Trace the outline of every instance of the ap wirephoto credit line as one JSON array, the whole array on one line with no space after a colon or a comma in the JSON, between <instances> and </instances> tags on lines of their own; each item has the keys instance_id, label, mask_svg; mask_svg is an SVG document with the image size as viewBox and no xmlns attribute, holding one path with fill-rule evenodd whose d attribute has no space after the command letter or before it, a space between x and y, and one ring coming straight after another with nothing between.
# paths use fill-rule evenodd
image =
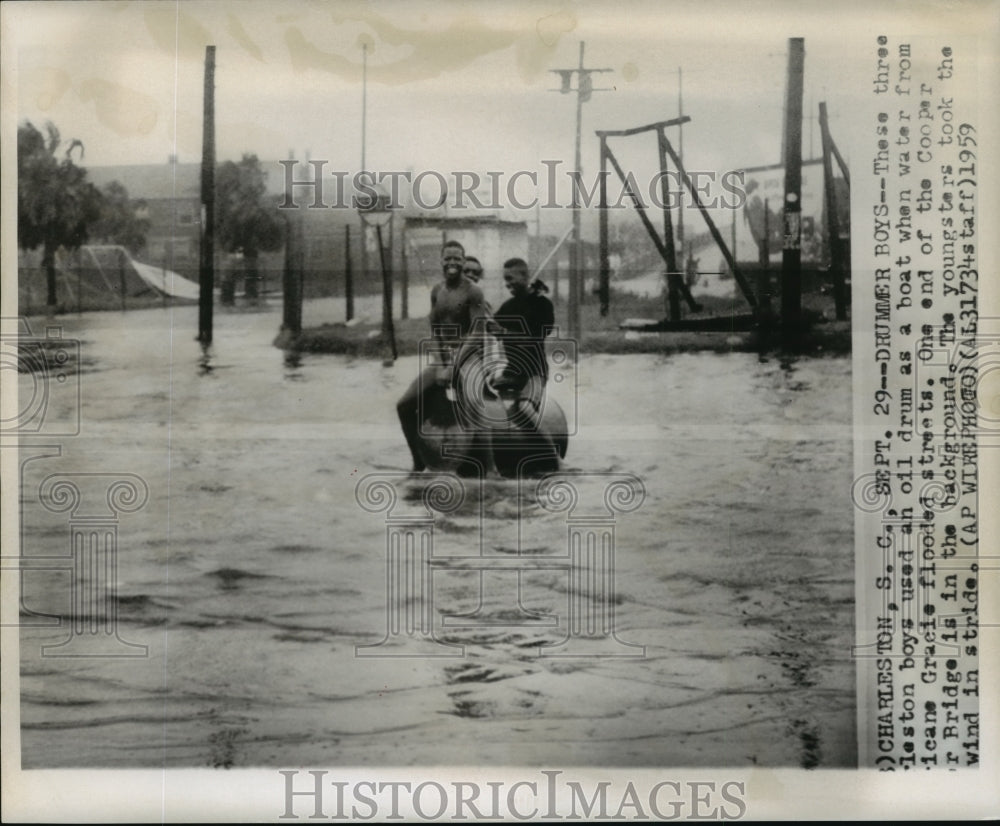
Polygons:
<instances>
[{"instance_id":1,"label":"ap wirephoto credit line","mask_svg":"<svg viewBox=\"0 0 1000 826\"><path fill-rule=\"evenodd\" d=\"M875 819L997 815L997 518L991 509L998 442L996 180L998 9L994 0L837 8L817 3L513 3L135 1L0 5L3 33L2 756L4 821L413 821Z\"/></svg>"}]
</instances>

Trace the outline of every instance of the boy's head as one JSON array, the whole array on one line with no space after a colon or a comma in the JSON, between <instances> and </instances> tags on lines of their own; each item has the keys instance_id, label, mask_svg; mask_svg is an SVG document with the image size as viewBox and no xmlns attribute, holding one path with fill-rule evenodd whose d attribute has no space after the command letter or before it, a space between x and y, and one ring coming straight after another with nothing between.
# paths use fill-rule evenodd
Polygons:
<instances>
[{"instance_id":1,"label":"boy's head","mask_svg":"<svg viewBox=\"0 0 1000 826\"><path fill-rule=\"evenodd\" d=\"M504 274L503 276L505 284L512 295L517 296L527 293L528 289L529 275L527 263L522 258L510 258L504 264Z\"/></svg>"},{"instance_id":2,"label":"boy's head","mask_svg":"<svg viewBox=\"0 0 1000 826\"><path fill-rule=\"evenodd\" d=\"M461 277L465 260L464 247L458 241L450 240L445 242L442 248L442 266L444 275L447 280L453 281Z\"/></svg>"},{"instance_id":3,"label":"boy's head","mask_svg":"<svg viewBox=\"0 0 1000 826\"><path fill-rule=\"evenodd\" d=\"M468 278L475 283L479 282L483 275L483 267L477 258L473 256L466 256L463 270L463 274Z\"/></svg>"}]
</instances>

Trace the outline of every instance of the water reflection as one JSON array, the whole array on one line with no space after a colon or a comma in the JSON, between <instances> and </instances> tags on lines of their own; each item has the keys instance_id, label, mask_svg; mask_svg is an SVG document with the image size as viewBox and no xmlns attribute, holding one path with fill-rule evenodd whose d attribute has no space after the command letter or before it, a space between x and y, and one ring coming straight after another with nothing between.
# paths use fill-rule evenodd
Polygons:
<instances>
[{"instance_id":1,"label":"water reflection","mask_svg":"<svg viewBox=\"0 0 1000 826\"><path fill-rule=\"evenodd\" d=\"M198 361L198 376L208 376L212 375L214 371L214 367L212 363L212 351L210 345L202 344L201 349L201 355Z\"/></svg>"},{"instance_id":2,"label":"water reflection","mask_svg":"<svg viewBox=\"0 0 1000 826\"><path fill-rule=\"evenodd\" d=\"M781 370L789 375L797 371L798 356L785 353L781 353L779 356L779 362Z\"/></svg>"},{"instance_id":3,"label":"water reflection","mask_svg":"<svg viewBox=\"0 0 1000 826\"><path fill-rule=\"evenodd\" d=\"M405 362L401 364L390 360L386 360L382 362L381 367L377 374L379 382L382 388L388 389L397 387L401 375L404 379L411 380L417 376L419 372L418 365L411 366Z\"/></svg>"},{"instance_id":4,"label":"water reflection","mask_svg":"<svg viewBox=\"0 0 1000 826\"><path fill-rule=\"evenodd\" d=\"M302 355L300 351L296 350L285 350L283 363L285 369L283 375L283 379L291 381L301 381L306 378L299 368L302 366Z\"/></svg>"}]
</instances>

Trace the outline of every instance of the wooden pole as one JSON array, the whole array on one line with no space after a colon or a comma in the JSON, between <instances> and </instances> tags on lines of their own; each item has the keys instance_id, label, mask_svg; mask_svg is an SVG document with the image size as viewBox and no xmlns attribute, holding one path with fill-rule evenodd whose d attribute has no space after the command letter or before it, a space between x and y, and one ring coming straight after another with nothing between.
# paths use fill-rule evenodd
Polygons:
<instances>
[{"instance_id":1,"label":"wooden pole","mask_svg":"<svg viewBox=\"0 0 1000 826\"><path fill-rule=\"evenodd\" d=\"M666 254L667 274L667 308L669 321L680 321L680 314L681 290L679 284L682 280L678 267L669 206L669 190L666 142L666 136L662 126L657 132L661 180L661 194L663 206L664 242Z\"/></svg>"},{"instance_id":2,"label":"wooden pole","mask_svg":"<svg viewBox=\"0 0 1000 826\"><path fill-rule=\"evenodd\" d=\"M351 245L351 229L349 225L345 225L345 268L344 273L345 305L345 315L346 321L351 321L354 317L353 275L352 270Z\"/></svg>"},{"instance_id":3,"label":"wooden pole","mask_svg":"<svg viewBox=\"0 0 1000 826\"><path fill-rule=\"evenodd\" d=\"M830 256L830 269L833 279L836 320L847 320L847 308L845 283L835 185L833 173L833 161L826 106L826 102L819 102L819 115L824 176L825 207L827 215L827 231Z\"/></svg>"},{"instance_id":4,"label":"wooden pole","mask_svg":"<svg viewBox=\"0 0 1000 826\"><path fill-rule=\"evenodd\" d=\"M383 339L389 344L391 355L391 361L387 360L382 363L387 366L397 359L398 355L394 331L392 306L393 302L392 289L392 275L390 266L387 264L382 235L382 227L380 223L375 225L383 282L383 310L382 327Z\"/></svg>"},{"instance_id":5,"label":"wooden pole","mask_svg":"<svg viewBox=\"0 0 1000 826\"><path fill-rule=\"evenodd\" d=\"M669 276L671 269L668 262L673 261L676 268L676 259L668 254L666 242L660 238L646 213L645 207L640 197L627 182L627 178L612 150L607 147L606 155L611 164L614 171L625 186L625 191L632 201L640 220L660 254ZM676 287L679 296L687 301L692 312L698 312L702 311L702 306L695 301L683 279L673 282ZM713 227L706 213L706 219L711 230ZM725 255L728 254L724 248L724 244L720 243ZM673 243L672 235L669 240Z\"/></svg>"},{"instance_id":6,"label":"wooden pole","mask_svg":"<svg viewBox=\"0 0 1000 826\"><path fill-rule=\"evenodd\" d=\"M831 137L829 139L830 143L830 147L834 157L837 161L842 175L848 187L850 187L850 175L848 166L840 153L835 141Z\"/></svg>"},{"instance_id":7,"label":"wooden pole","mask_svg":"<svg viewBox=\"0 0 1000 826\"><path fill-rule=\"evenodd\" d=\"M759 250L759 258L762 268L767 269L770 261L769 229L769 199L764 198L763 232Z\"/></svg>"},{"instance_id":8,"label":"wooden pole","mask_svg":"<svg viewBox=\"0 0 1000 826\"><path fill-rule=\"evenodd\" d=\"M731 243L733 260L734 262L738 259L737 248L737 225L736 210L732 210L731 231ZM733 269L735 275L735 263Z\"/></svg>"},{"instance_id":9,"label":"wooden pole","mask_svg":"<svg viewBox=\"0 0 1000 826\"><path fill-rule=\"evenodd\" d=\"M201 177L201 202L203 210L199 282L199 341L205 346L211 344L213 335L214 248L214 225L215 221L214 188L215 149L214 136L214 90L215 46L210 44L206 49L204 84L203 143Z\"/></svg>"},{"instance_id":10,"label":"wooden pole","mask_svg":"<svg viewBox=\"0 0 1000 826\"><path fill-rule=\"evenodd\" d=\"M684 247L684 215L683 192L682 194L682 201L679 205L678 210L678 230L677 234L678 246L678 250L683 257ZM683 119L682 67L678 67L678 117ZM679 154L683 162L684 149L683 138L683 120L679 126ZM667 203L665 196L664 203Z\"/></svg>"},{"instance_id":11,"label":"wooden pole","mask_svg":"<svg viewBox=\"0 0 1000 826\"><path fill-rule=\"evenodd\" d=\"M302 216L297 207L294 213L288 216L283 279L283 317L282 330L287 332L295 338L301 333L302 319L302 287L304 262ZM291 195L290 188L286 193L288 202Z\"/></svg>"},{"instance_id":12,"label":"wooden pole","mask_svg":"<svg viewBox=\"0 0 1000 826\"><path fill-rule=\"evenodd\" d=\"M401 319L407 320L409 311L408 304L409 277L408 266L408 251L405 221L400 231L401 237Z\"/></svg>"},{"instance_id":13,"label":"wooden pole","mask_svg":"<svg viewBox=\"0 0 1000 826\"><path fill-rule=\"evenodd\" d=\"M558 252L569 236L572 228L568 228L564 233L536 267L534 271L529 278L529 282L534 281L542 272L552 259ZM558 261L555 270L558 273ZM556 277L556 286L558 283L558 275Z\"/></svg>"},{"instance_id":14,"label":"wooden pole","mask_svg":"<svg viewBox=\"0 0 1000 826\"><path fill-rule=\"evenodd\" d=\"M771 309L770 245L769 240L770 227L769 216L769 199L764 199L763 232L759 247L759 261L760 267L757 286L757 291L759 306L759 312L763 315L770 315Z\"/></svg>"},{"instance_id":15,"label":"wooden pole","mask_svg":"<svg viewBox=\"0 0 1000 826\"><path fill-rule=\"evenodd\" d=\"M125 263L125 255L123 250L119 249L116 256L117 258L119 274L119 283L121 296L121 310L126 312L126 286Z\"/></svg>"},{"instance_id":16,"label":"wooden pole","mask_svg":"<svg viewBox=\"0 0 1000 826\"><path fill-rule=\"evenodd\" d=\"M732 272L740 289L751 308L756 309L757 305L757 299L742 273L738 270L735 258L735 250L730 251L710 214L701 202L696 188L688 176L681 160L670 144L669 140L665 138L665 148L678 169L680 175L691 196L693 202L699 211L706 224L713 239L719 248ZM659 245L658 238L653 240Z\"/></svg>"},{"instance_id":17,"label":"wooden pole","mask_svg":"<svg viewBox=\"0 0 1000 826\"><path fill-rule=\"evenodd\" d=\"M581 217L579 201L579 187L574 185L572 192L572 215L573 241L570 254L569 304L568 309L569 317L570 339L579 340L581 333L581 316L580 307L584 291L583 284L583 267L581 245ZM574 169L579 179L582 179L581 168L581 158L582 84L584 61L584 41L579 43L579 66L577 76L576 127L575 142L575 160Z\"/></svg>"},{"instance_id":18,"label":"wooden pole","mask_svg":"<svg viewBox=\"0 0 1000 826\"><path fill-rule=\"evenodd\" d=\"M610 268L608 234L608 211L606 179L607 175L606 138L600 136L599 173L599 245L600 267L600 316L607 316L609 311L610 295Z\"/></svg>"},{"instance_id":19,"label":"wooden pole","mask_svg":"<svg viewBox=\"0 0 1000 826\"><path fill-rule=\"evenodd\" d=\"M55 257L56 249L51 239L46 239L44 243L43 252L42 265L45 271L47 284L47 312L50 317L54 316L57 306L57 289L55 263Z\"/></svg>"},{"instance_id":20,"label":"wooden pole","mask_svg":"<svg viewBox=\"0 0 1000 826\"><path fill-rule=\"evenodd\" d=\"M297 335L301 333L303 322L304 283L306 255L304 217L304 213L299 212L297 226L296 270L295 268L296 281L294 330Z\"/></svg>"},{"instance_id":21,"label":"wooden pole","mask_svg":"<svg viewBox=\"0 0 1000 826\"><path fill-rule=\"evenodd\" d=\"M802 118L804 55L804 38L790 38L788 63L784 137L784 167L785 173L783 214L782 299L781 306L785 345L792 346L798 343L801 333L801 208Z\"/></svg>"},{"instance_id":22,"label":"wooden pole","mask_svg":"<svg viewBox=\"0 0 1000 826\"><path fill-rule=\"evenodd\" d=\"M363 42L362 104L361 135L361 173L366 172L366 124L367 102L367 43ZM368 289L368 252L367 248L368 238L366 222L363 213L360 217L360 255L359 280L363 291Z\"/></svg>"}]
</instances>

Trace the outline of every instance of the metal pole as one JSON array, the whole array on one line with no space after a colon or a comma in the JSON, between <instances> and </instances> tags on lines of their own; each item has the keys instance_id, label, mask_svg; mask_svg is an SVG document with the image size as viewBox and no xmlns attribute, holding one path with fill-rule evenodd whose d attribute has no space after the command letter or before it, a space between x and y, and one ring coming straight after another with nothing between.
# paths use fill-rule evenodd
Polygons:
<instances>
[{"instance_id":1,"label":"metal pole","mask_svg":"<svg viewBox=\"0 0 1000 826\"><path fill-rule=\"evenodd\" d=\"M801 173L802 157L802 119L804 52L804 38L790 38L784 139L785 198L784 203L782 279L782 320L786 346L797 344L801 330Z\"/></svg>"},{"instance_id":2,"label":"metal pole","mask_svg":"<svg viewBox=\"0 0 1000 826\"><path fill-rule=\"evenodd\" d=\"M203 206L203 217L201 247L199 307L199 341L205 346L211 344L213 335L214 248L214 178L215 156L214 133L214 89L215 45L208 45L206 49L204 84L203 141L201 179L201 202Z\"/></svg>"}]
</instances>

